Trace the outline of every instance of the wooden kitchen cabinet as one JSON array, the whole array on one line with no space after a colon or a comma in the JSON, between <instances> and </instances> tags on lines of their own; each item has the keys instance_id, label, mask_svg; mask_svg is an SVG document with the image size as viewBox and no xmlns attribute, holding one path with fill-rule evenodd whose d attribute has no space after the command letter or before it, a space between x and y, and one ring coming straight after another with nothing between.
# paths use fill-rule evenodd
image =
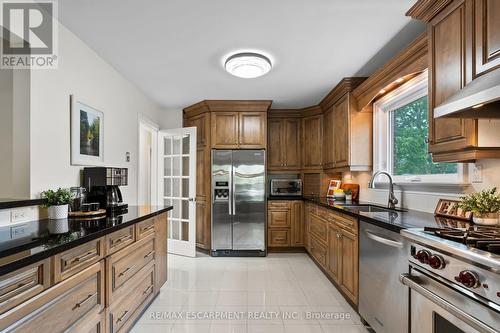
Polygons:
<instances>
[{"instance_id":1,"label":"wooden kitchen cabinet","mask_svg":"<svg viewBox=\"0 0 500 333\"><path fill-rule=\"evenodd\" d=\"M211 135L212 147L220 149L231 149L238 148L239 142L239 116L238 112L215 112L211 114L211 124L212 122L211 131Z\"/></svg>"},{"instance_id":2,"label":"wooden kitchen cabinet","mask_svg":"<svg viewBox=\"0 0 500 333\"><path fill-rule=\"evenodd\" d=\"M490 143L483 145L479 138L483 125L477 119L467 118L442 118L434 119L434 109L438 106L445 103L454 95L475 80L479 80L494 71L500 70L500 27L498 23L500 19L500 4L494 0L454 0L446 2L440 1L433 2L425 0L420 0L408 11L407 15L427 23L429 55L429 150L435 162L467 162L483 158L500 158L500 146ZM482 112L480 107L477 112Z\"/></svg>"},{"instance_id":3,"label":"wooden kitchen cabinet","mask_svg":"<svg viewBox=\"0 0 500 333\"><path fill-rule=\"evenodd\" d=\"M268 169L275 171L285 171L300 170L300 119L270 119L268 123L269 128L268 135Z\"/></svg>"},{"instance_id":4,"label":"wooden kitchen cabinet","mask_svg":"<svg viewBox=\"0 0 500 333\"><path fill-rule=\"evenodd\" d=\"M334 281L340 284L341 280L340 276L342 259L341 254L342 252L340 238L340 229L333 223L328 224L328 261L327 268L328 272Z\"/></svg>"},{"instance_id":5,"label":"wooden kitchen cabinet","mask_svg":"<svg viewBox=\"0 0 500 333\"><path fill-rule=\"evenodd\" d=\"M304 203L300 200L273 200L268 202L268 248L279 247L302 247L304 244L304 236L303 207Z\"/></svg>"},{"instance_id":6,"label":"wooden kitchen cabinet","mask_svg":"<svg viewBox=\"0 0 500 333\"><path fill-rule=\"evenodd\" d=\"M302 149L303 162L302 169L322 169L322 159L323 129L322 127L323 117L320 113L319 115L317 115L306 117L302 120L302 127L304 130L302 131L303 143L303 151Z\"/></svg>"},{"instance_id":7,"label":"wooden kitchen cabinet","mask_svg":"<svg viewBox=\"0 0 500 333\"><path fill-rule=\"evenodd\" d=\"M349 127L351 126L349 119L350 105L349 94L346 94L337 102L334 108L333 117L334 118L333 123L334 147L334 168L341 168L348 167L350 163L349 157L350 153ZM357 155L362 152L356 152Z\"/></svg>"},{"instance_id":8,"label":"wooden kitchen cabinet","mask_svg":"<svg viewBox=\"0 0 500 333\"><path fill-rule=\"evenodd\" d=\"M339 245L341 256L341 279L340 286L343 292L350 298L353 303L357 304L358 296L358 264L359 260L358 249L358 236L343 229L340 229L340 240Z\"/></svg>"},{"instance_id":9,"label":"wooden kitchen cabinet","mask_svg":"<svg viewBox=\"0 0 500 333\"><path fill-rule=\"evenodd\" d=\"M323 135L323 167L326 169L333 169L335 165L335 157L334 153L335 147L335 141L336 133L334 134L335 105L325 111L323 115L323 128L324 126Z\"/></svg>"}]
</instances>

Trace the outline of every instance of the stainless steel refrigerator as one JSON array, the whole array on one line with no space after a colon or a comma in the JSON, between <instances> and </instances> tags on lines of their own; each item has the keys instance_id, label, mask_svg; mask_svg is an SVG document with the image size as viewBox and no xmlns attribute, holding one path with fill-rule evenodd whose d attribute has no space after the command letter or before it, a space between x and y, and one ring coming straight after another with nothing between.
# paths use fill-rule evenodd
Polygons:
<instances>
[{"instance_id":1,"label":"stainless steel refrigerator","mask_svg":"<svg viewBox=\"0 0 500 333\"><path fill-rule=\"evenodd\" d=\"M212 256L266 256L265 236L266 224L265 150L212 150Z\"/></svg>"}]
</instances>

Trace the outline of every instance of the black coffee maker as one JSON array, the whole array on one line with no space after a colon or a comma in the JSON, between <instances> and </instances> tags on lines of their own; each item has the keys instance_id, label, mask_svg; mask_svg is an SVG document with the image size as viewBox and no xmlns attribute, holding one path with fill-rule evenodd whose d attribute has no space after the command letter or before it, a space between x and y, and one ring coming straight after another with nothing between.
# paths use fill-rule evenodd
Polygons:
<instances>
[{"instance_id":1,"label":"black coffee maker","mask_svg":"<svg viewBox=\"0 0 500 333\"><path fill-rule=\"evenodd\" d=\"M88 194L87 199L88 202L99 202L100 206L108 211L108 213L121 213L126 211L129 205L124 203L119 186L124 186L128 185L128 168L96 167L85 167L83 171L83 185L86 189Z\"/></svg>"}]
</instances>

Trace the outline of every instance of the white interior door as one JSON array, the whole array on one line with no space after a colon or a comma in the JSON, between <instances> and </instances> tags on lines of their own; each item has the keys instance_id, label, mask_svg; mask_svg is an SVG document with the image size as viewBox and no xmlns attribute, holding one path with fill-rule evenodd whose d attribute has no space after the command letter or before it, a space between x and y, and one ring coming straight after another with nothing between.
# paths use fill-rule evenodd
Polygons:
<instances>
[{"instance_id":1,"label":"white interior door","mask_svg":"<svg viewBox=\"0 0 500 333\"><path fill-rule=\"evenodd\" d=\"M196 186L196 127L184 128L160 131L158 139L159 157L159 165L160 183L158 187L160 204L168 205L172 205L174 209L169 212L168 239L168 252L170 253L194 257L196 253L196 206L195 202Z\"/></svg>"}]
</instances>

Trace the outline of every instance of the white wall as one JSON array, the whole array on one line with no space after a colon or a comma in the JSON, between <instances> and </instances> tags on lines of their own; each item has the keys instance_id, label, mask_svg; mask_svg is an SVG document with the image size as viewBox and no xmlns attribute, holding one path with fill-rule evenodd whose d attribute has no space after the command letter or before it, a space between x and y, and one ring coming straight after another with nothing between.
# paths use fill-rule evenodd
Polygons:
<instances>
[{"instance_id":1,"label":"white wall","mask_svg":"<svg viewBox=\"0 0 500 333\"><path fill-rule=\"evenodd\" d=\"M74 94L77 98L104 112L104 160L106 166L125 167L129 168L129 185L123 188L124 201L135 205L137 201L138 118L139 113L155 122L160 123L161 109L92 50L64 26L59 26L59 67L55 70L33 70L31 80L31 196L36 197L44 190L60 186L65 187L80 185L80 171L83 167L70 165L70 95ZM131 152L131 162L125 162L125 152Z\"/></svg>"},{"instance_id":2,"label":"white wall","mask_svg":"<svg viewBox=\"0 0 500 333\"><path fill-rule=\"evenodd\" d=\"M171 109L169 110L164 110L161 115L159 123L160 127L160 131L162 129L168 129L181 128L183 123L183 113L182 109Z\"/></svg>"},{"instance_id":3,"label":"white wall","mask_svg":"<svg viewBox=\"0 0 500 333\"><path fill-rule=\"evenodd\" d=\"M480 160L475 163L482 166L482 183L473 183L465 187L431 187L424 189L418 189L409 187L402 190L396 186L395 191L397 197L403 207L415 210L430 212L434 212L437 203L440 198L444 198L457 200L465 193L496 187L500 188L500 160L491 159L489 160ZM371 177L371 172L353 172L352 174L348 173L343 173L343 182L350 182L360 184L360 200L370 202L382 204L387 204L388 193L387 186L380 186L380 189L368 189L368 183ZM471 174L468 179L472 179ZM472 172L472 166L469 171Z\"/></svg>"},{"instance_id":4,"label":"white wall","mask_svg":"<svg viewBox=\"0 0 500 333\"><path fill-rule=\"evenodd\" d=\"M12 144L13 100L13 71L9 69L0 69L0 198L12 197Z\"/></svg>"}]
</instances>

